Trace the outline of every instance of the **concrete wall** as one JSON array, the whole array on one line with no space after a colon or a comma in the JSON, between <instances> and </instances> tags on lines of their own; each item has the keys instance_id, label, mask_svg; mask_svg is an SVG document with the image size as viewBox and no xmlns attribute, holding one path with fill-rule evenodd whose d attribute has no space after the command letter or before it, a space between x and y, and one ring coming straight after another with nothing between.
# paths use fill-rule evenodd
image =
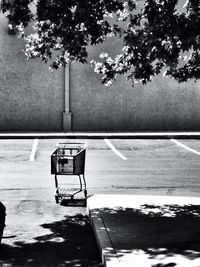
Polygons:
<instances>
[{"instance_id":1,"label":"concrete wall","mask_svg":"<svg viewBox=\"0 0 200 267\"><path fill-rule=\"evenodd\" d=\"M145 86L138 85L133 88L127 87L126 94L126 129L129 130L195 130L200 130L200 83L190 82L179 84L171 79L164 78L161 76L157 76L153 82Z\"/></svg>"},{"instance_id":2,"label":"concrete wall","mask_svg":"<svg viewBox=\"0 0 200 267\"><path fill-rule=\"evenodd\" d=\"M161 76L156 77L153 82L146 85L137 84L133 87L124 77L120 77L111 87L106 87L101 84L99 76L94 73L91 66L77 63L70 66L70 107L72 114L72 131L109 131L174 130L200 130L200 82L195 83L191 81L187 83L179 84L173 80L165 78ZM7 34L7 20L0 13L0 104L1 108L0 117L0 131L62 131L63 127L64 95L64 69L51 73L45 63L41 63L40 60L33 60L27 61L25 56L22 51L24 44L22 39ZM98 55L104 50L114 55L119 53L121 42L114 39L111 39L104 44L94 47L89 47L88 51L90 55L89 61L92 59L98 59Z\"/></svg>"},{"instance_id":3,"label":"concrete wall","mask_svg":"<svg viewBox=\"0 0 200 267\"><path fill-rule=\"evenodd\" d=\"M123 77L120 80L110 87L106 87L101 84L100 76L93 72L93 68L89 65L91 64L85 65L77 63L75 64L71 64L70 87L71 93L71 109L73 116L73 130L77 130L106 131L122 131L124 127L124 100L123 96L124 86L125 81ZM106 41L105 44L94 47L89 47L88 52L90 56L88 62L92 59L99 60L99 54L104 51L110 51L112 55L117 54L119 50L120 45L118 41L113 44L112 41Z\"/></svg>"},{"instance_id":4,"label":"concrete wall","mask_svg":"<svg viewBox=\"0 0 200 267\"><path fill-rule=\"evenodd\" d=\"M159 131L166 130L200 130L200 82L190 82L178 84L176 81L166 78L161 75L157 77L150 83L146 85L138 84L132 87L131 82L126 80L124 77L120 77L111 87L105 87L100 82L100 77L94 73L92 67L80 64L72 64L71 69L71 108L73 115L73 130L110 131L150 131L155 130ZM90 58L98 59L98 55L103 51L109 52L112 55L119 54L120 42L113 39L103 45L91 48L89 48Z\"/></svg>"},{"instance_id":5,"label":"concrete wall","mask_svg":"<svg viewBox=\"0 0 200 267\"><path fill-rule=\"evenodd\" d=\"M24 46L23 40L18 38L16 35L8 35L7 30L7 19L0 13L0 97L0 105L1 109L0 116L0 131L62 131L62 113L64 110L64 81L63 68L59 71L51 73L48 68L48 65L40 62L40 60L33 60L27 61L25 56L22 50Z\"/></svg>"}]
</instances>

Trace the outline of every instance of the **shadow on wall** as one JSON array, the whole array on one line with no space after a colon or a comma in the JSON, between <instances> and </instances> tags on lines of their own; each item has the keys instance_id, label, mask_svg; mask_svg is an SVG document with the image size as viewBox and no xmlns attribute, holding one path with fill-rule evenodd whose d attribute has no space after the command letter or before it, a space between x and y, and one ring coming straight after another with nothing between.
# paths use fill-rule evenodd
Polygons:
<instances>
[{"instance_id":1,"label":"shadow on wall","mask_svg":"<svg viewBox=\"0 0 200 267\"><path fill-rule=\"evenodd\" d=\"M158 206L152 205L143 205L138 209L125 209L121 208L111 209L102 209L98 210L103 217L105 225L107 225L109 220L109 235L114 244L118 244L115 247L119 261L127 261L137 266L165 267L180 266L191 266L195 267L200 266L200 206L192 205L185 206L171 205ZM109 255L107 259L112 260L112 255L108 254L111 249L107 248L106 253ZM123 225L123 227L118 227L119 225Z\"/></svg>"},{"instance_id":2,"label":"shadow on wall","mask_svg":"<svg viewBox=\"0 0 200 267\"><path fill-rule=\"evenodd\" d=\"M43 224L42 227L50 229L52 233L47 235L36 237L36 243L28 244L21 242L15 242L14 246L2 245L0 251L0 265L3 266L51 266L81 266L85 267L100 262L98 251L88 217L80 214L74 216L66 216L64 220L48 224Z\"/></svg>"}]
</instances>

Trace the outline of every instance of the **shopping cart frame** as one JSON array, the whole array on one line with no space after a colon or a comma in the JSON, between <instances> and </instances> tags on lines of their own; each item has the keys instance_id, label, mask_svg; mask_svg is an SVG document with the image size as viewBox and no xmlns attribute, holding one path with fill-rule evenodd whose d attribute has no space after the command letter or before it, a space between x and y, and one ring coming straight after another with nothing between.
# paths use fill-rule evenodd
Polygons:
<instances>
[{"instance_id":1,"label":"shopping cart frame","mask_svg":"<svg viewBox=\"0 0 200 267\"><path fill-rule=\"evenodd\" d=\"M83 191L84 198L80 198L86 203L87 197L87 189L85 177L85 163L86 147L86 143L59 143L57 148L51 156L51 174L55 174L55 185L56 189L55 196L56 203L60 203L67 200L73 204L77 201L81 200L74 197ZM74 189L64 188L59 187L59 178L58 180L59 175L69 175L78 176L79 180L79 188Z\"/></svg>"}]
</instances>

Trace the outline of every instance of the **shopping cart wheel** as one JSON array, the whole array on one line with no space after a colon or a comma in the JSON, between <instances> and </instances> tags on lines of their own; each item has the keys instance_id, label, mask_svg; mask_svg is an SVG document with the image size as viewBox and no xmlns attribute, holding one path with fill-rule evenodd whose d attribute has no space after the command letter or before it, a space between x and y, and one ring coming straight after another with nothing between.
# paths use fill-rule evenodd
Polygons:
<instances>
[{"instance_id":1,"label":"shopping cart wheel","mask_svg":"<svg viewBox=\"0 0 200 267\"><path fill-rule=\"evenodd\" d=\"M60 203L59 202L59 198L60 197L56 196L55 197L56 204Z\"/></svg>"}]
</instances>

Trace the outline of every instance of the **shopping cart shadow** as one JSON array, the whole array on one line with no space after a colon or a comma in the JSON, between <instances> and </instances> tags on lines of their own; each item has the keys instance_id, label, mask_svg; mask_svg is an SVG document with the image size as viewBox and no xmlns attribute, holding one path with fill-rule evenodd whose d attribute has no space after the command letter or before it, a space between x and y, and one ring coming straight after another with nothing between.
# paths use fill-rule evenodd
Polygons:
<instances>
[{"instance_id":1,"label":"shopping cart shadow","mask_svg":"<svg viewBox=\"0 0 200 267\"><path fill-rule=\"evenodd\" d=\"M87 199L83 198L85 199L72 199L68 198L70 199L63 199L60 203L61 206L72 207L87 207Z\"/></svg>"}]
</instances>

